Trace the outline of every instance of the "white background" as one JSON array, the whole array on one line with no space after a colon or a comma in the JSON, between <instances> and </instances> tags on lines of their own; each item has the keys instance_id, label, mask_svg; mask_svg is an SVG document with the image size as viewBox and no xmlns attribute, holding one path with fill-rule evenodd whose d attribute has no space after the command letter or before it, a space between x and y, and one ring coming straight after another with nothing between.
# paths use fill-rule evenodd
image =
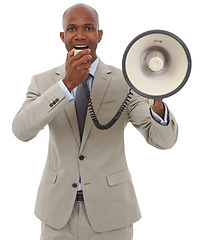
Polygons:
<instances>
[{"instance_id":1,"label":"white background","mask_svg":"<svg viewBox=\"0 0 204 240\"><path fill-rule=\"evenodd\" d=\"M134 240L145 240L149 239L162 240L193 240L204 240L204 171L203 140L203 92L204 87L203 72L203 45L204 41L203 26L203 2L198 0L190 1L180 1L176 0L166 1L162 0L130 1L104 1L88 0L83 2L93 6L98 11L100 18L100 27L104 32L103 39L98 48L98 56L106 63L121 68L122 58L125 48L132 39L142 32L153 29L161 29L170 31L179 36L186 44L191 52L193 67L189 80L182 90L165 101L174 114L179 124L179 137L176 145L170 150L158 150L146 144L143 138L130 124L125 131L126 154L142 214L142 219L134 225ZM1 38L0 50L1 68L1 157L0 204L1 238L6 239L36 240L40 238L40 222L33 214L35 199L46 157L48 144L48 130L47 126L33 141L25 143L21 142L14 137L11 130L12 120L23 102L32 75L39 73L64 63L66 56L66 52L58 34L62 30L61 19L64 10L79 1L65 0L52 1L44 0L27 1L23 0L13 1L8 0L1 4L0 24Z\"/></svg>"}]
</instances>

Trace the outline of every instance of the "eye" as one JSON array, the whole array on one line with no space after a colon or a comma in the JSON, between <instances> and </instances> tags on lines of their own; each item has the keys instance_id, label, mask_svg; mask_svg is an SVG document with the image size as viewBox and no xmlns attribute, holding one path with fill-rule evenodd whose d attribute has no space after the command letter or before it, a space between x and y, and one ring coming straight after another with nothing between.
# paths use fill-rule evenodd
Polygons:
<instances>
[{"instance_id":1,"label":"eye","mask_svg":"<svg viewBox=\"0 0 204 240\"><path fill-rule=\"evenodd\" d=\"M76 31L76 28L71 27L66 30L71 31L73 32Z\"/></svg>"},{"instance_id":2,"label":"eye","mask_svg":"<svg viewBox=\"0 0 204 240\"><path fill-rule=\"evenodd\" d=\"M88 27L85 29L89 31L93 30L93 27Z\"/></svg>"}]
</instances>

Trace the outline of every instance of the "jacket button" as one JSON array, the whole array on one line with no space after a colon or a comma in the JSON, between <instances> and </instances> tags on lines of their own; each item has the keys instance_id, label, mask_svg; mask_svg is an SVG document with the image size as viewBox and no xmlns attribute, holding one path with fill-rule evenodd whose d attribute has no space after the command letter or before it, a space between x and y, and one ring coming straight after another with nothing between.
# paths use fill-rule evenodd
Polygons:
<instances>
[{"instance_id":1,"label":"jacket button","mask_svg":"<svg viewBox=\"0 0 204 240\"><path fill-rule=\"evenodd\" d=\"M77 188L78 185L75 183L73 183L72 186L73 188Z\"/></svg>"},{"instance_id":2,"label":"jacket button","mask_svg":"<svg viewBox=\"0 0 204 240\"><path fill-rule=\"evenodd\" d=\"M50 107L53 107L53 103L50 103Z\"/></svg>"},{"instance_id":3,"label":"jacket button","mask_svg":"<svg viewBox=\"0 0 204 240\"><path fill-rule=\"evenodd\" d=\"M59 102L59 98L57 98L56 97L55 102Z\"/></svg>"},{"instance_id":4,"label":"jacket button","mask_svg":"<svg viewBox=\"0 0 204 240\"><path fill-rule=\"evenodd\" d=\"M81 161L84 160L85 157L82 155L80 155L79 158Z\"/></svg>"}]
</instances>

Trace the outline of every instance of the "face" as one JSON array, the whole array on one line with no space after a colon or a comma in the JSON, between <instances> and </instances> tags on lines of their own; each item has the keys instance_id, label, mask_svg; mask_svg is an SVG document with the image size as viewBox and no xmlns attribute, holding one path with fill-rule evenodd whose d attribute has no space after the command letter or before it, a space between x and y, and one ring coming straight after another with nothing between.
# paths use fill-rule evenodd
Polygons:
<instances>
[{"instance_id":1,"label":"face","mask_svg":"<svg viewBox=\"0 0 204 240\"><path fill-rule=\"evenodd\" d=\"M72 50L73 48L78 49L84 49L89 48L91 51L92 59L92 63L96 58L96 51L98 43L101 41L103 33L102 30L98 30L98 19L96 14L93 10L86 7L73 7L67 11L64 17L63 28L64 26L64 32L60 32L60 36L65 45L68 52Z\"/></svg>"}]
</instances>

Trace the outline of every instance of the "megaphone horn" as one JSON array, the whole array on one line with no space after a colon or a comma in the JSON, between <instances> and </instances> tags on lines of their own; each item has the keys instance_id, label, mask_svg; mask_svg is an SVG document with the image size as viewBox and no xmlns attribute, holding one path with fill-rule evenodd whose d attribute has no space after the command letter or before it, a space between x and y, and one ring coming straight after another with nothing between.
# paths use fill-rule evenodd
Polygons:
<instances>
[{"instance_id":1,"label":"megaphone horn","mask_svg":"<svg viewBox=\"0 0 204 240\"><path fill-rule=\"evenodd\" d=\"M191 58L189 50L183 41L177 36L172 33L162 30L152 30L143 33L134 38L127 47L124 53L122 63L122 68L124 77L128 85L138 94L150 99L160 99L168 97L179 91L186 83L189 77L191 70Z\"/></svg>"}]
</instances>

